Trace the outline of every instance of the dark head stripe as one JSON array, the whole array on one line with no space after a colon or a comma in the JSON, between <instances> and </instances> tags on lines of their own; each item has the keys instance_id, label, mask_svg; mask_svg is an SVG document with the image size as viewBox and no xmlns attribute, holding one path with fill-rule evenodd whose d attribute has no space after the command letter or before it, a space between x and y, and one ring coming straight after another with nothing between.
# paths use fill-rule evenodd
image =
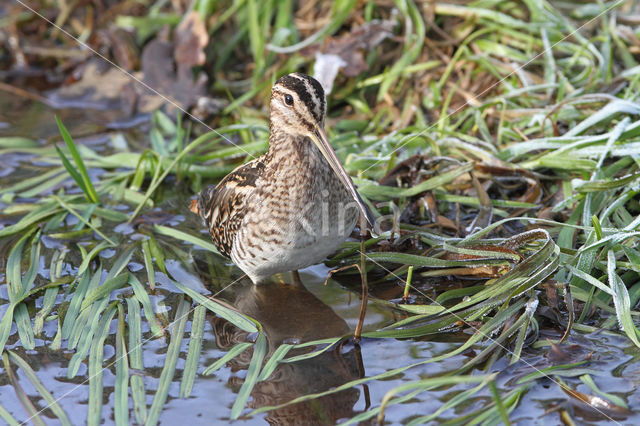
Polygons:
<instances>
[{"instance_id":1,"label":"dark head stripe","mask_svg":"<svg viewBox=\"0 0 640 426\"><path fill-rule=\"evenodd\" d=\"M322 120L322 116L325 110L325 98L324 91L320 83L313 78L307 75L299 73L295 73L281 77L276 83L296 93L300 99L318 122ZM320 111L316 108L320 105ZM311 86L311 91L307 88Z\"/></svg>"}]
</instances>

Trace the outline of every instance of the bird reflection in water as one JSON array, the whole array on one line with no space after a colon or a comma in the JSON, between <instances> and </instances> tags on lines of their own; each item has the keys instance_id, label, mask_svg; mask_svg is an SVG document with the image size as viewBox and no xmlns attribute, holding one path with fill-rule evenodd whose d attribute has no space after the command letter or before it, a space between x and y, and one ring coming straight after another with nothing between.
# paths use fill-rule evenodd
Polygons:
<instances>
[{"instance_id":1,"label":"bird reflection in water","mask_svg":"<svg viewBox=\"0 0 640 426\"><path fill-rule=\"evenodd\" d=\"M251 316L262 324L268 343L268 354L265 360L283 343L299 343L344 335L350 332L346 322L329 307L302 286L296 286L277 283L270 283L261 286L249 285L235 292L233 305L241 312ZM255 385L249 407L256 409L262 407L283 404L300 396L324 391L362 377L364 373L359 347L340 344L322 354L309 359L291 363L281 363L267 379ZM352 388L306 402L298 403L267 412L266 420L273 425L335 424L339 419L352 417L356 414L353 408L360 397L360 389ZM247 334L222 318L211 317L217 344L222 350L228 350L236 344L247 341ZM252 358L252 350L247 350L230 362L232 371L247 369ZM287 358L315 350L311 347L289 352ZM229 381L234 389L239 389L243 379L234 376ZM368 389L364 388L367 409L369 404Z\"/></svg>"}]
</instances>

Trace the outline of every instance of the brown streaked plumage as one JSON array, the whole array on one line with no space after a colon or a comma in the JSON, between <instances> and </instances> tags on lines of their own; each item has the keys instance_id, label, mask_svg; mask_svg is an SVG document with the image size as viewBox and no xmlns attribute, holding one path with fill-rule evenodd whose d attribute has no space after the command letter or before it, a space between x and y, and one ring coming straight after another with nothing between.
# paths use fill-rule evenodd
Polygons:
<instances>
[{"instance_id":1,"label":"brown streaked plumage","mask_svg":"<svg viewBox=\"0 0 640 426\"><path fill-rule=\"evenodd\" d=\"M216 186L204 189L192 203L191 210L200 215L208 228L214 243L222 254L231 258L256 284L276 273L296 270L320 262L328 255L336 251L355 226L359 213L363 213L369 224L373 226L373 217L358 194L350 178L339 162L328 141L323 127L326 109L325 95L320 83L305 74L295 73L280 78L273 87L271 98L269 151L265 154L235 169Z\"/></svg>"}]
</instances>

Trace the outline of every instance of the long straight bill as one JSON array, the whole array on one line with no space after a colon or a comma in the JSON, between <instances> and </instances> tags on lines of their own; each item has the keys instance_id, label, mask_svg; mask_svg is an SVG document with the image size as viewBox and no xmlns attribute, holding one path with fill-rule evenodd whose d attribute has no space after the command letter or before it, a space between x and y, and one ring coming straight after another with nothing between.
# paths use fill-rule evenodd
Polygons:
<instances>
[{"instance_id":1,"label":"long straight bill","mask_svg":"<svg viewBox=\"0 0 640 426\"><path fill-rule=\"evenodd\" d=\"M330 144L326 133L322 127L318 126L315 130L313 139L320 151L340 180L355 200L362 215L364 216L373 231L375 224L375 219L357 191L350 177L342 166Z\"/></svg>"}]
</instances>

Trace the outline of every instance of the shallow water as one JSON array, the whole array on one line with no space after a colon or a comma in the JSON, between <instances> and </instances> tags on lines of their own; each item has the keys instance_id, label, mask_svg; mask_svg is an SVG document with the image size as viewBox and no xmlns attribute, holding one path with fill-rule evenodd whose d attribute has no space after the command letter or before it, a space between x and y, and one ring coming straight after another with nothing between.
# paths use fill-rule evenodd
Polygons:
<instances>
[{"instance_id":1,"label":"shallow water","mask_svg":"<svg viewBox=\"0 0 640 426\"><path fill-rule=\"evenodd\" d=\"M180 243L168 237L157 237L161 243L187 252L193 260L190 272L179 261L167 257L167 268L174 278L193 289L209 291L260 322L264 326L270 354L280 343L296 343L348 334L355 328L360 310L360 296L332 280L323 285L328 268L320 264L301 272L304 288L277 281L263 286L254 286L245 279L227 287L242 274L225 260L187 243ZM433 340L364 339L358 346L349 341L317 357L302 362L280 365L272 375L254 388L249 404L251 409L282 403L301 395L326 390L361 377L367 377L438 355L459 347L459 336L445 334L433 336ZM234 344L255 338L208 312L204 332L203 346L192 396L185 399L179 397L180 381L188 347L191 321L187 325L176 372L160 420L162 424L188 423L194 425L226 422L251 358L251 348L211 375L201 375L203 370L226 353ZM400 385L460 368L474 353L466 352L443 361L421 365L389 379L374 381L313 401L238 420L238 424L304 424L333 423L349 418L380 402L388 391ZM577 345L575 360L592 351L591 362L584 367L593 370L594 380L601 390L621 396L631 408L640 406L640 352L628 344L627 339L605 332L586 335L573 332L566 345ZM56 333L55 321L47 321L34 351L26 351L18 344L15 324L6 348L14 350L29 363L45 386L59 402L74 424L83 424L87 415L89 390L86 359L74 379L66 379L66 369L73 352L63 349L54 352L49 346ZM608 420L582 403L569 397L549 379L535 381L510 417L518 424L560 424L557 408L566 408L580 424L640 424L640 415L636 414ZM1 97L0 102L0 136L25 136L38 139L43 143L57 133L51 111L34 102ZM119 225L112 231L123 234L124 245L143 237L138 228L155 218L170 226L193 233L202 232L200 222L186 210L189 193L164 189L163 204L134 226ZM430 414L469 385L460 385L419 394L407 402L389 407L384 418L394 424L407 422L417 415ZM502 371L496 383L502 393L515 388L517 379L539 368L551 366L550 351L546 348L526 349L521 361L510 367L504 357L494 364L491 371ZM110 135L106 127L108 120L80 111L56 111L74 132L87 136L77 141L90 144L94 150L109 150ZM153 339L149 330L143 328L143 372L148 407L152 402L167 350L167 339ZM22 154L3 154L1 162L8 173L1 177L3 187L47 170L48 166L34 162L35 157ZM104 395L102 419L105 424L113 424L115 371L114 320L105 347ZM157 287L151 298L156 312L166 312L171 319L180 292L162 272L156 272ZM3 371L0 375L1 404L20 421L29 418ZM364 330L374 330L392 323L400 314L370 300ZM460 406L464 411L446 410L438 420L452 419L486 405L492 398L487 388ZM38 408L46 405L21 371L17 370L20 384ZM50 251L43 249L39 280L47 281ZM73 274L80 260L69 255L63 268L64 274ZM142 258L136 252L128 268L133 272L143 270ZM592 393L576 378L563 378L577 391ZM138 147L139 129L122 133L125 139ZM5 311L8 300L6 286L0 286L0 312ZM558 339L563 331L542 328L542 334L551 339ZM32 314L43 303L41 295L27 304ZM73 243L48 239L44 246L61 247ZM111 300L131 292L127 286L111 294ZM115 250L106 250L101 257L118 257ZM47 421L55 424L50 412L44 411ZM359 278L347 287L358 289ZM14 219L3 217L0 223L9 223ZM1 271L0 283L5 283L5 272ZM130 397L130 421L134 418ZM0 201L0 209L9 206ZM6 246L0 252L6 256Z\"/></svg>"},{"instance_id":2,"label":"shallow water","mask_svg":"<svg viewBox=\"0 0 640 426\"><path fill-rule=\"evenodd\" d=\"M342 334L357 320L359 304L355 298L349 303L346 291L331 281L327 287L322 286L321 267L302 275L307 290L274 283L259 288L245 282L229 289L241 310L259 320L264 326L272 349L272 341L299 339L303 341ZM383 373L390 368L404 365L449 351L455 347L457 343L403 341L392 339L365 339L358 350L350 343L316 358L277 369L268 380L257 385L249 403L250 408L281 403L305 393L321 391L360 377ZM393 379L378 381L337 393L309 404L300 404L237 422L245 424L262 424L266 421L281 424L306 424L331 423L351 417L367 408L367 400L379 402L387 391L401 384L461 367L466 359L466 355L457 355L445 361L414 368ZM226 421L250 359L250 349L211 376L197 375L192 395L186 399L179 398L180 377L186 355L188 339L184 339L175 377L169 392L169 398L160 418L162 425L188 420L190 424L208 424ZM639 354L627 345L623 338L599 334L571 337L568 343L580 345L585 351L594 351L593 361L589 367L600 372L594 379L602 391L614 393L626 399L631 408L640 404L640 395L635 392L640 381ZM26 359L75 424L83 423L86 417L88 388L86 366L73 381L66 379L66 365L71 354L67 351L54 352L47 348L47 341L40 340L35 351L24 352L16 345L9 345ZM557 424L558 413L544 414L557 405L565 406L566 395L550 380L541 380L532 386L512 415L512 419L519 424ZM246 334L220 319L208 314L198 372L222 356L232 343L246 340ZM433 412L452 396L466 387L458 386L446 390L425 392L406 403L389 407L385 419L394 423L402 423L411 419L413 415ZM151 404L166 352L165 341L152 339L144 343L144 380L147 391L147 404ZM496 363L494 370L504 369L497 385L505 391L514 386L517 378L534 370L525 363L541 367L549 365L540 351L529 350L521 362L508 368L506 360ZM107 368L103 374L104 395L103 422L113 424L113 388L115 381L115 368ZM0 386L4 406L18 419L28 418L9 384L3 379ZM613 421L606 421L582 404L574 403L568 407L582 424L619 424ZM373 328L389 322L389 314L370 304L366 328ZM45 404L19 371L20 383L39 407ZM480 408L490 395L481 395L468 402L467 409ZM115 354L113 343L108 340L105 349L106 365L113 361ZM622 420L622 424L637 424L640 418L637 414ZM449 409L439 419L455 418L459 414ZM50 328L44 330L48 340L55 331ZM166 294L166 304L171 306L172 294ZM577 391L590 392L585 385L579 385ZM363 371L359 371L358 364L360 355ZM190 322L185 335L189 336Z\"/></svg>"}]
</instances>

